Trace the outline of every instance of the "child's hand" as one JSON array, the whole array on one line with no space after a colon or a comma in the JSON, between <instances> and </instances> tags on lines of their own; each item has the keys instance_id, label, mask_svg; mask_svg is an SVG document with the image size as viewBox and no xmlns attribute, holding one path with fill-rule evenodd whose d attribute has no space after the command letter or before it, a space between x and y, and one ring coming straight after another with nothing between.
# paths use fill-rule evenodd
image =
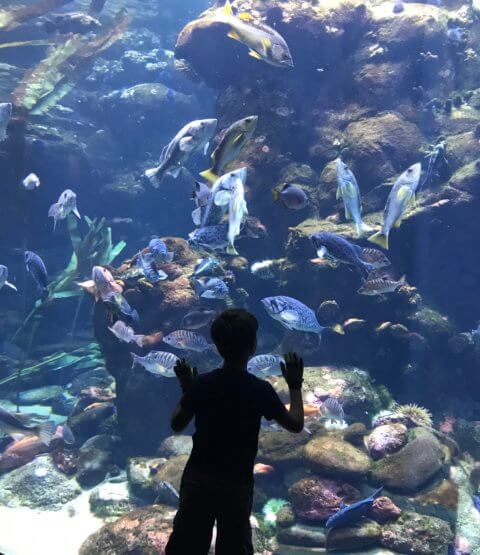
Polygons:
<instances>
[{"instance_id":1,"label":"child's hand","mask_svg":"<svg viewBox=\"0 0 480 555\"><path fill-rule=\"evenodd\" d=\"M285 363L281 363L281 368L282 374L287 383L289 387L295 389L301 389L303 381L303 377L304 367L303 359L295 353L287 353L284 358Z\"/></svg>"},{"instance_id":2,"label":"child's hand","mask_svg":"<svg viewBox=\"0 0 480 555\"><path fill-rule=\"evenodd\" d=\"M195 367L192 369L185 359L180 359L177 363L174 368L174 370L183 392L187 391L198 374L197 370Z\"/></svg>"}]
</instances>

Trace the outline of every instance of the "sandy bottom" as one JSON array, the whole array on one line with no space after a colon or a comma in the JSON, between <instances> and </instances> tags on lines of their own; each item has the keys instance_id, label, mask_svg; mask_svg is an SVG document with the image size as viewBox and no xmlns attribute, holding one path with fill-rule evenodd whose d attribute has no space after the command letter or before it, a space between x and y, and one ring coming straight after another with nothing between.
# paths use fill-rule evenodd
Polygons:
<instances>
[{"instance_id":1,"label":"sandy bottom","mask_svg":"<svg viewBox=\"0 0 480 555\"><path fill-rule=\"evenodd\" d=\"M88 500L91 492L86 491L59 511L44 511L25 508L14 508L0 507L0 554L7 555L78 555L79 548L85 539L103 525L103 521L90 513Z\"/></svg>"}]
</instances>

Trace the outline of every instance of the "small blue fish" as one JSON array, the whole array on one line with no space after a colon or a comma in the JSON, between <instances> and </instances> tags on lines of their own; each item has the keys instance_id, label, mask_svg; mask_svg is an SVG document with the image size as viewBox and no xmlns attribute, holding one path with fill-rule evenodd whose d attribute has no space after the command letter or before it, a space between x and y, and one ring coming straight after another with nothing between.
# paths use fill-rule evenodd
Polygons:
<instances>
[{"instance_id":1,"label":"small blue fish","mask_svg":"<svg viewBox=\"0 0 480 555\"><path fill-rule=\"evenodd\" d=\"M355 524L369 513L370 510L374 501L382 492L383 488L380 488L370 496L360 501L347 506L342 502L338 511L328 519L325 525L325 529L330 529L347 526Z\"/></svg>"},{"instance_id":2,"label":"small blue fish","mask_svg":"<svg viewBox=\"0 0 480 555\"><path fill-rule=\"evenodd\" d=\"M31 251L25 251L25 261L27 270L33 278L37 285L41 295L42 300L48 296L48 276L47 272L46 267L42 259L38 255Z\"/></svg>"},{"instance_id":3,"label":"small blue fish","mask_svg":"<svg viewBox=\"0 0 480 555\"><path fill-rule=\"evenodd\" d=\"M189 238L188 241L191 248L203 248L209 250L225 250L228 245L228 224L219 224L217 225L207 226L199 228L189 234Z\"/></svg>"}]
</instances>

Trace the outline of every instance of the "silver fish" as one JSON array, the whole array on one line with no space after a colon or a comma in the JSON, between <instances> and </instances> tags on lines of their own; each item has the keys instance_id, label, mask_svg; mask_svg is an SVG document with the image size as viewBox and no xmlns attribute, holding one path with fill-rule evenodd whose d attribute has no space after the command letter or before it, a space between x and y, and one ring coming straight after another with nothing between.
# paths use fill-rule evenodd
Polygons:
<instances>
[{"instance_id":1,"label":"silver fish","mask_svg":"<svg viewBox=\"0 0 480 555\"><path fill-rule=\"evenodd\" d=\"M389 279L369 279L365 282L362 285L358 290L358 293L364 295L373 296L385 294L394 292L406 283L404 275L397 281Z\"/></svg>"},{"instance_id":2,"label":"silver fish","mask_svg":"<svg viewBox=\"0 0 480 555\"><path fill-rule=\"evenodd\" d=\"M127 325L122 321L118 320L113 326L108 328L112 333L116 337L121 341L128 343L136 343L139 347L143 346L144 335L137 335L132 328Z\"/></svg>"},{"instance_id":3,"label":"silver fish","mask_svg":"<svg viewBox=\"0 0 480 555\"><path fill-rule=\"evenodd\" d=\"M196 120L186 124L164 148L161 153L159 166L146 170L145 175L151 182L153 186L158 187L163 178L168 174L177 179L181 169L192 155L202 150L207 151L209 143L213 136L217 125L217 119L206 119L202 120Z\"/></svg>"},{"instance_id":4,"label":"silver fish","mask_svg":"<svg viewBox=\"0 0 480 555\"><path fill-rule=\"evenodd\" d=\"M247 370L251 373L260 378L264 378L268 376L281 376L281 370L280 366L284 361L283 357L276 355L266 354L264 355L257 355L250 359L247 366Z\"/></svg>"},{"instance_id":5,"label":"silver fish","mask_svg":"<svg viewBox=\"0 0 480 555\"><path fill-rule=\"evenodd\" d=\"M213 276L218 273L222 272L222 266L220 261L216 257L210 256L203 259L199 260L195 267L192 275L196 277L207 276Z\"/></svg>"},{"instance_id":6,"label":"silver fish","mask_svg":"<svg viewBox=\"0 0 480 555\"><path fill-rule=\"evenodd\" d=\"M229 293L229 289L227 284L223 280L219 278L211 278L207 279L193 280L193 287L197 295L202 298L211 299L224 300L228 297Z\"/></svg>"},{"instance_id":7,"label":"silver fish","mask_svg":"<svg viewBox=\"0 0 480 555\"><path fill-rule=\"evenodd\" d=\"M210 343L201 335L188 330L178 330L169 334L163 338L163 342L170 346L180 350L183 350L199 352L204 352L210 350L215 350L214 345Z\"/></svg>"},{"instance_id":8,"label":"silver fish","mask_svg":"<svg viewBox=\"0 0 480 555\"><path fill-rule=\"evenodd\" d=\"M245 199L245 190L246 168L243 168L233 173L238 175L240 173L243 178L237 177L233 185L228 208L228 231L227 236L228 240L227 253L231 255L239 255L235 247L235 240L240 234L241 228L248 214L247 205Z\"/></svg>"},{"instance_id":9,"label":"silver fish","mask_svg":"<svg viewBox=\"0 0 480 555\"><path fill-rule=\"evenodd\" d=\"M191 213L192 220L195 226L201 226L205 219L205 213L210 202L212 194L210 187L203 183L196 182L192 195L192 199L195 203L196 208ZM216 216L215 221L210 220L203 225L218 223L219 219Z\"/></svg>"},{"instance_id":10,"label":"silver fish","mask_svg":"<svg viewBox=\"0 0 480 555\"><path fill-rule=\"evenodd\" d=\"M6 286L16 291L18 291L17 290L16 286L9 282L8 279L8 269L5 265L0 265L0 289L1 289L5 286Z\"/></svg>"},{"instance_id":11,"label":"silver fish","mask_svg":"<svg viewBox=\"0 0 480 555\"><path fill-rule=\"evenodd\" d=\"M51 205L47 216L54 218L54 231L58 220L62 220L66 218L72 212L79 220L81 216L77 208L77 196L72 190L68 189L62 192L57 202Z\"/></svg>"},{"instance_id":12,"label":"silver fish","mask_svg":"<svg viewBox=\"0 0 480 555\"><path fill-rule=\"evenodd\" d=\"M132 353L131 354L133 361L132 368L138 365L142 366L149 372L156 376L162 376L167 378L171 378L175 377L174 367L180 359L172 353L159 351L151 351L146 356L142 357Z\"/></svg>"},{"instance_id":13,"label":"silver fish","mask_svg":"<svg viewBox=\"0 0 480 555\"><path fill-rule=\"evenodd\" d=\"M156 268L155 263L153 259L153 255L149 254L145 254L137 257L136 264L142 271L146 278L152 283L156 283L163 280L167 280L168 276L163 270Z\"/></svg>"},{"instance_id":14,"label":"silver fish","mask_svg":"<svg viewBox=\"0 0 480 555\"><path fill-rule=\"evenodd\" d=\"M181 328L188 330L196 330L201 328L205 326L211 322L216 313L215 311L206 309L205 308L199 310L191 311L184 316L181 323Z\"/></svg>"},{"instance_id":15,"label":"silver fish","mask_svg":"<svg viewBox=\"0 0 480 555\"><path fill-rule=\"evenodd\" d=\"M421 174L421 163L416 163L411 166L404 172L400 176L395 183L389 195L385 208L382 229L370 237L369 240L385 249L389 249L389 235L392 227L400 227L403 215L410 203L415 203L415 195L419 182Z\"/></svg>"},{"instance_id":16,"label":"silver fish","mask_svg":"<svg viewBox=\"0 0 480 555\"><path fill-rule=\"evenodd\" d=\"M365 224L362 219L361 214L362 210L360 190L356 179L353 173L339 157L336 161L337 175L337 199L343 198L345 210L345 218L348 220L353 220L355 224L357 236L361 237L372 231L372 228Z\"/></svg>"},{"instance_id":17,"label":"silver fish","mask_svg":"<svg viewBox=\"0 0 480 555\"><path fill-rule=\"evenodd\" d=\"M334 421L343 422L345 417L343 407L339 401L333 397L329 397L321 404L320 410L322 417L328 420Z\"/></svg>"},{"instance_id":18,"label":"silver fish","mask_svg":"<svg viewBox=\"0 0 480 555\"><path fill-rule=\"evenodd\" d=\"M30 191L34 190L40 186L40 180L38 176L34 173L30 173L27 177L24 178L22 182L25 189L29 191Z\"/></svg>"},{"instance_id":19,"label":"silver fish","mask_svg":"<svg viewBox=\"0 0 480 555\"><path fill-rule=\"evenodd\" d=\"M276 263L274 260L265 260L263 261L256 262L251 265L250 270L252 274L260 278L265 280L272 279L276 276L274 270Z\"/></svg>"}]
</instances>

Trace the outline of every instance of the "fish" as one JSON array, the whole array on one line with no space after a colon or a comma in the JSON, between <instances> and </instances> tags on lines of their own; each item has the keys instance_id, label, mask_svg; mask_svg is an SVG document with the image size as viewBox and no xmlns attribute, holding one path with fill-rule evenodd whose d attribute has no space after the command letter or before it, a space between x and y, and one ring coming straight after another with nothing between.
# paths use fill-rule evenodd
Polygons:
<instances>
[{"instance_id":1,"label":"fish","mask_svg":"<svg viewBox=\"0 0 480 555\"><path fill-rule=\"evenodd\" d=\"M359 250L360 255L363 260L368 263L372 265L374 270L377 270L391 266L391 262L381 250L372 248L365 248L356 246Z\"/></svg>"},{"instance_id":2,"label":"fish","mask_svg":"<svg viewBox=\"0 0 480 555\"><path fill-rule=\"evenodd\" d=\"M347 506L344 502L341 502L339 510L326 521L325 528L328 529L332 529L340 527L347 526L354 524L367 515L371 509L374 501L382 492L383 488L379 488L370 496L360 501Z\"/></svg>"},{"instance_id":3,"label":"fish","mask_svg":"<svg viewBox=\"0 0 480 555\"><path fill-rule=\"evenodd\" d=\"M361 216L362 208L360 190L356 179L353 173L341 159L337 158L336 162L337 176L337 199L343 198L345 210L345 219L351 220L355 223L357 236L362 237L373 230L372 228L364 223Z\"/></svg>"},{"instance_id":4,"label":"fish","mask_svg":"<svg viewBox=\"0 0 480 555\"><path fill-rule=\"evenodd\" d=\"M172 347L181 350L200 352L204 352L210 350L215 350L214 345L210 343L201 335L188 330L179 330L172 332L163 338L163 342Z\"/></svg>"},{"instance_id":5,"label":"fish","mask_svg":"<svg viewBox=\"0 0 480 555\"><path fill-rule=\"evenodd\" d=\"M203 221L205 226L208 223L214 223L210 221L205 222L205 213L210 202L212 195L210 187L204 183L196 181L192 194L192 199L195 203L196 208L191 213L192 220L195 226L201 226Z\"/></svg>"},{"instance_id":6,"label":"fish","mask_svg":"<svg viewBox=\"0 0 480 555\"><path fill-rule=\"evenodd\" d=\"M204 119L190 122L183 127L168 144L163 148L158 166L145 171L146 176L154 187L158 187L163 179L167 174L177 178L182 168L191 156L202 150L207 151L209 143L213 136L217 125L217 119Z\"/></svg>"},{"instance_id":7,"label":"fish","mask_svg":"<svg viewBox=\"0 0 480 555\"><path fill-rule=\"evenodd\" d=\"M262 463L255 463L253 471L254 475L259 475L259 474L263 475L268 474L274 472L274 467L270 465Z\"/></svg>"},{"instance_id":8,"label":"fish","mask_svg":"<svg viewBox=\"0 0 480 555\"><path fill-rule=\"evenodd\" d=\"M86 288L88 284L93 286L96 301L102 300L112 293L123 293L123 287L115 281L110 271L102 266L94 266L92 269L92 280L88 282L84 282L83 284Z\"/></svg>"},{"instance_id":9,"label":"fish","mask_svg":"<svg viewBox=\"0 0 480 555\"><path fill-rule=\"evenodd\" d=\"M42 299L48 297L48 275L47 270L45 264L40 256L35 253L31 251L25 251L25 258L26 268L36 283L40 293Z\"/></svg>"},{"instance_id":10,"label":"fish","mask_svg":"<svg viewBox=\"0 0 480 555\"><path fill-rule=\"evenodd\" d=\"M126 343L136 343L140 348L144 346L143 345L144 335L137 335L132 328L127 325L122 321L118 320L113 326L108 328L116 338Z\"/></svg>"},{"instance_id":11,"label":"fish","mask_svg":"<svg viewBox=\"0 0 480 555\"><path fill-rule=\"evenodd\" d=\"M51 34L55 33L62 34L86 34L100 28L102 25L100 21L91 15L80 12L72 12L57 15L45 21L44 26L46 32Z\"/></svg>"},{"instance_id":12,"label":"fish","mask_svg":"<svg viewBox=\"0 0 480 555\"><path fill-rule=\"evenodd\" d=\"M309 203L308 196L302 188L293 184L285 184L280 189L273 189L272 192L274 202L281 201L285 207L291 210L300 210L306 207Z\"/></svg>"},{"instance_id":13,"label":"fish","mask_svg":"<svg viewBox=\"0 0 480 555\"><path fill-rule=\"evenodd\" d=\"M359 294L371 296L381 295L394 292L401 287L406 283L406 276L402 276L398 281L395 281L387 278L385 279L376 279L370 280L370 279L363 283L361 287L357 291Z\"/></svg>"},{"instance_id":14,"label":"fish","mask_svg":"<svg viewBox=\"0 0 480 555\"><path fill-rule=\"evenodd\" d=\"M202 177L214 184L224 173L225 167L237 158L243 148L252 138L257 126L258 120L258 116L253 115L241 119L235 122L227 128L220 142L211 155L212 167L200 173Z\"/></svg>"},{"instance_id":15,"label":"fish","mask_svg":"<svg viewBox=\"0 0 480 555\"><path fill-rule=\"evenodd\" d=\"M207 276L211 277L222 271L222 266L220 261L216 258L212 256L209 256L198 261L194 268L192 276L196 277Z\"/></svg>"},{"instance_id":16,"label":"fish","mask_svg":"<svg viewBox=\"0 0 480 555\"><path fill-rule=\"evenodd\" d=\"M36 425L27 425L16 415L1 407L0 408L0 429L3 433L12 437L25 436L35 436L43 443L47 446L49 446L55 432L56 426L53 421L46 421Z\"/></svg>"},{"instance_id":17,"label":"fish","mask_svg":"<svg viewBox=\"0 0 480 555\"><path fill-rule=\"evenodd\" d=\"M293 330L317 334L320 342L325 328L319 324L314 311L298 300L287 296L275 296L273 297L267 297L261 300L264 307L269 316L283 325L288 330Z\"/></svg>"},{"instance_id":18,"label":"fish","mask_svg":"<svg viewBox=\"0 0 480 555\"><path fill-rule=\"evenodd\" d=\"M329 396L322 404L320 408L320 412L322 417L326 419L331 421L335 421L344 422L345 416L343 407L339 401L335 398Z\"/></svg>"},{"instance_id":19,"label":"fish","mask_svg":"<svg viewBox=\"0 0 480 555\"><path fill-rule=\"evenodd\" d=\"M388 197L384 211L383 224L381 230L370 237L369 240L387 250L389 247L389 235L392 227L400 227L402 218L407 208L411 203L415 204L415 194L419 183L421 172L421 163L416 163L411 166L401 174L395 183Z\"/></svg>"},{"instance_id":20,"label":"fish","mask_svg":"<svg viewBox=\"0 0 480 555\"><path fill-rule=\"evenodd\" d=\"M7 137L7 128L11 118L12 114L12 103L0 103L0 142L3 142Z\"/></svg>"},{"instance_id":21,"label":"fish","mask_svg":"<svg viewBox=\"0 0 480 555\"><path fill-rule=\"evenodd\" d=\"M281 376L281 364L284 363L284 358L278 355L267 354L263 355L257 355L253 357L248 361L247 368L248 372L260 378L264 378L268 376Z\"/></svg>"},{"instance_id":22,"label":"fish","mask_svg":"<svg viewBox=\"0 0 480 555\"><path fill-rule=\"evenodd\" d=\"M209 226L201 227L190 233L188 240L189 245L193 248L202 248L215 251L225 251L228 245L228 224L218 224Z\"/></svg>"},{"instance_id":23,"label":"fish","mask_svg":"<svg viewBox=\"0 0 480 555\"><path fill-rule=\"evenodd\" d=\"M155 262L152 254L147 254L138 256L136 262L136 266L140 268L147 279L152 283L156 283L163 280L167 280L168 276L163 270L156 268Z\"/></svg>"},{"instance_id":24,"label":"fish","mask_svg":"<svg viewBox=\"0 0 480 555\"><path fill-rule=\"evenodd\" d=\"M224 300L228 297L229 293L229 289L227 284L223 280L219 278L211 278L207 279L203 278L198 280L193 280L193 287L197 295L201 298L211 299Z\"/></svg>"},{"instance_id":25,"label":"fish","mask_svg":"<svg viewBox=\"0 0 480 555\"><path fill-rule=\"evenodd\" d=\"M362 249L341 236L330 232L318 232L311 235L310 238L319 258L323 258L327 255L331 256L340 263L346 264L357 268L363 277L367 277L369 273L375 269L375 265L364 261L362 257Z\"/></svg>"},{"instance_id":26,"label":"fish","mask_svg":"<svg viewBox=\"0 0 480 555\"><path fill-rule=\"evenodd\" d=\"M34 173L31 173L25 177L22 182L25 189L29 191L35 190L36 188L40 187L40 180L38 176Z\"/></svg>"},{"instance_id":27,"label":"fish","mask_svg":"<svg viewBox=\"0 0 480 555\"><path fill-rule=\"evenodd\" d=\"M154 259L155 263L171 263L174 257L174 253L169 251L168 252L168 248L163 240L155 236L149 243L148 247Z\"/></svg>"},{"instance_id":28,"label":"fish","mask_svg":"<svg viewBox=\"0 0 480 555\"><path fill-rule=\"evenodd\" d=\"M0 265L0 289L1 289L5 286L6 286L14 290L14 291L18 291L15 285L14 285L8 281L8 269L5 265Z\"/></svg>"},{"instance_id":29,"label":"fish","mask_svg":"<svg viewBox=\"0 0 480 555\"><path fill-rule=\"evenodd\" d=\"M58 220L62 220L66 218L71 212L79 219L81 218L80 214L77 208L77 196L71 189L67 189L61 193L57 202L51 205L49 209L48 216L54 218L54 231Z\"/></svg>"},{"instance_id":30,"label":"fish","mask_svg":"<svg viewBox=\"0 0 480 555\"><path fill-rule=\"evenodd\" d=\"M228 241L226 252L231 255L238 255L238 252L235 247L235 240L240 234L242 225L248 214L248 210L245 198L245 191L244 182L239 177L234 183L230 199L228 211L229 215L228 220L228 231L227 235Z\"/></svg>"},{"instance_id":31,"label":"fish","mask_svg":"<svg viewBox=\"0 0 480 555\"><path fill-rule=\"evenodd\" d=\"M217 312L205 308L197 310L188 312L183 318L180 325L182 329L191 330L196 330L201 328L207 325L211 322Z\"/></svg>"},{"instance_id":32,"label":"fish","mask_svg":"<svg viewBox=\"0 0 480 555\"><path fill-rule=\"evenodd\" d=\"M106 305L107 309L115 315L120 318L125 318L129 322L139 322L139 317L138 312L130 306L130 305L121 293L115 292L111 292L107 295L102 297L102 302Z\"/></svg>"},{"instance_id":33,"label":"fish","mask_svg":"<svg viewBox=\"0 0 480 555\"><path fill-rule=\"evenodd\" d=\"M264 280L273 279L275 276L274 269L277 263L273 260L262 260L264 261L259 261L252 264L250 268L250 272L261 279L266 279Z\"/></svg>"},{"instance_id":34,"label":"fish","mask_svg":"<svg viewBox=\"0 0 480 555\"><path fill-rule=\"evenodd\" d=\"M233 13L232 7L229 0L226 0L225 6L214 11L210 17L213 21L225 24L229 27L228 37L240 42L249 48L249 55L258 60L263 61L270 65L281 68L293 68L294 64L289 48L286 42L280 34L269 26L255 20L255 24L253 25L254 18L251 14L245 13L241 13L236 16Z\"/></svg>"},{"instance_id":35,"label":"fish","mask_svg":"<svg viewBox=\"0 0 480 555\"><path fill-rule=\"evenodd\" d=\"M147 371L156 376L171 378L175 377L174 367L180 359L177 356L169 352L155 351L150 351L146 356L142 357L132 353L131 354L133 360L132 369L137 365L142 366Z\"/></svg>"}]
</instances>

